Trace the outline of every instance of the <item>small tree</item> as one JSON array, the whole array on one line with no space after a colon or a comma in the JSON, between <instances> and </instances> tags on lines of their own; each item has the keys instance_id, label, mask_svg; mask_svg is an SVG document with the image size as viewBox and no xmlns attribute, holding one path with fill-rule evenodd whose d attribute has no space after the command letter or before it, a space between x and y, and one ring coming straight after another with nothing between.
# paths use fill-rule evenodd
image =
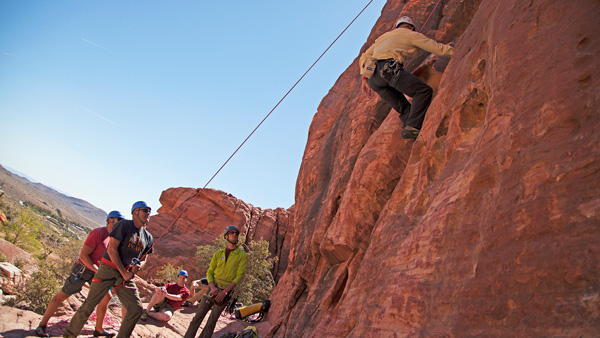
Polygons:
<instances>
[{"instance_id":1,"label":"small tree","mask_svg":"<svg viewBox=\"0 0 600 338\"><path fill-rule=\"evenodd\" d=\"M269 242L264 240L250 242L249 245L240 244L247 253L247 264L246 273L243 280L235 289L235 296L242 304L249 304L267 300L270 294L275 285L274 280L270 272L273 265L277 260L277 257L269 257ZM207 270L210 264L211 259L215 252L225 247L227 242L222 237L218 237L211 245L198 246L196 255L199 257L199 266ZM245 237L240 235L239 243L245 243Z\"/></svg>"},{"instance_id":2,"label":"small tree","mask_svg":"<svg viewBox=\"0 0 600 338\"><path fill-rule=\"evenodd\" d=\"M175 267L169 263L168 263L164 265L163 265L161 270L157 273L158 281L166 284L168 282L166 281L171 281L176 280L178 272L183 269L182 268L181 266Z\"/></svg>"},{"instance_id":3,"label":"small tree","mask_svg":"<svg viewBox=\"0 0 600 338\"><path fill-rule=\"evenodd\" d=\"M46 260L38 260L39 271L35 273L26 281L23 289L23 293L18 296L17 302L24 301L29 304L30 309L39 314L43 314L49 302L52 298L60 289L61 285L61 281L55 273L55 266L54 266Z\"/></svg>"},{"instance_id":4,"label":"small tree","mask_svg":"<svg viewBox=\"0 0 600 338\"><path fill-rule=\"evenodd\" d=\"M35 213L28 209L23 209L18 212L17 219L8 224L5 229L5 240L29 252L36 251L42 246L38 239L43 227Z\"/></svg>"}]
</instances>

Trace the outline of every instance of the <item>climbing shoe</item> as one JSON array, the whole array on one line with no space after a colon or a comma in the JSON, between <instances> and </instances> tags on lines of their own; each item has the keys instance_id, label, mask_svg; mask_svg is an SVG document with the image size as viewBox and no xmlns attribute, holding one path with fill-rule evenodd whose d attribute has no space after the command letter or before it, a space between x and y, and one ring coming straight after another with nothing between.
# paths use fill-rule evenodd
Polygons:
<instances>
[{"instance_id":1,"label":"climbing shoe","mask_svg":"<svg viewBox=\"0 0 600 338\"><path fill-rule=\"evenodd\" d=\"M148 312L145 310L144 310L140 318L142 321L146 321L148 318Z\"/></svg>"},{"instance_id":2,"label":"climbing shoe","mask_svg":"<svg viewBox=\"0 0 600 338\"><path fill-rule=\"evenodd\" d=\"M404 127L401 133L401 137L404 139L413 139L413 140L417 138L420 130L410 126L404 126Z\"/></svg>"},{"instance_id":3,"label":"climbing shoe","mask_svg":"<svg viewBox=\"0 0 600 338\"><path fill-rule=\"evenodd\" d=\"M46 330L46 326L38 326L35 331L36 335L40 337L49 337L49 335Z\"/></svg>"},{"instance_id":4,"label":"climbing shoe","mask_svg":"<svg viewBox=\"0 0 600 338\"><path fill-rule=\"evenodd\" d=\"M100 331L94 330L93 335L93 337L113 337L117 334L109 332L108 332L105 330Z\"/></svg>"}]
</instances>

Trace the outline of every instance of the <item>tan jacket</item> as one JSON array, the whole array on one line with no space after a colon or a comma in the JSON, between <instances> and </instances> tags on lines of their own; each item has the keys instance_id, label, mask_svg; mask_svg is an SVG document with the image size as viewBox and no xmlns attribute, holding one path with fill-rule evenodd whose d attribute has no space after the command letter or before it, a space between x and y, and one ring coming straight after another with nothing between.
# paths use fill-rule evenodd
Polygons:
<instances>
[{"instance_id":1,"label":"tan jacket","mask_svg":"<svg viewBox=\"0 0 600 338\"><path fill-rule=\"evenodd\" d=\"M380 36L361 56L359 62L361 76L363 74L365 63L368 58L374 58L380 60L393 58L400 63L402 63L416 56L420 49L427 51L440 56L452 56L454 48L431 39L420 33L404 28L397 28Z\"/></svg>"}]
</instances>

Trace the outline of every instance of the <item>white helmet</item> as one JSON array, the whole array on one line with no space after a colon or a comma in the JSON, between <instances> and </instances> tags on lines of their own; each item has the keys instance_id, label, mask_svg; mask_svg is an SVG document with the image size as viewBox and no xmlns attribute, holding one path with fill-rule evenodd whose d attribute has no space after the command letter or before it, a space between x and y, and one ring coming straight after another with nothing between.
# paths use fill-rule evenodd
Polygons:
<instances>
[{"instance_id":1,"label":"white helmet","mask_svg":"<svg viewBox=\"0 0 600 338\"><path fill-rule=\"evenodd\" d=\"M409 24L409 25L413 26L413 30L416 27L414 23L410 17L407 16L403 16L399 18L396 23L395 28L397 28L403 23Z\"/></svg>"}]
</instances>

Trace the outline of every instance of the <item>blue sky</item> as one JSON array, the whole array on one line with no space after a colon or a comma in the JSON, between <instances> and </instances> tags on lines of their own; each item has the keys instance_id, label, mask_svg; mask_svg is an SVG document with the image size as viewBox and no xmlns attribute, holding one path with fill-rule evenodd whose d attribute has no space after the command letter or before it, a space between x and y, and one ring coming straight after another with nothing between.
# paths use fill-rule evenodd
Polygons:
<instances>
[{"instance_id":1,"label":"blue sky","mask_svg":"<svg viewBox=\"0 0 600 338\"><path fill-rule=\"evenodd\" d=\"M127 214L132 203L144 199L157 211L161 192L171 187L203 187L223 163L308 68L370 0L236 1L4 1L0 6L0 163L76 197L84 199L106 211L117 209ZM263 208L288 207L294 203L295 184L311 121L319 103L342 73L357 56L386 1L375 0L207 187L227 192L255 206Z\"/></svg>"}]
</instances>

